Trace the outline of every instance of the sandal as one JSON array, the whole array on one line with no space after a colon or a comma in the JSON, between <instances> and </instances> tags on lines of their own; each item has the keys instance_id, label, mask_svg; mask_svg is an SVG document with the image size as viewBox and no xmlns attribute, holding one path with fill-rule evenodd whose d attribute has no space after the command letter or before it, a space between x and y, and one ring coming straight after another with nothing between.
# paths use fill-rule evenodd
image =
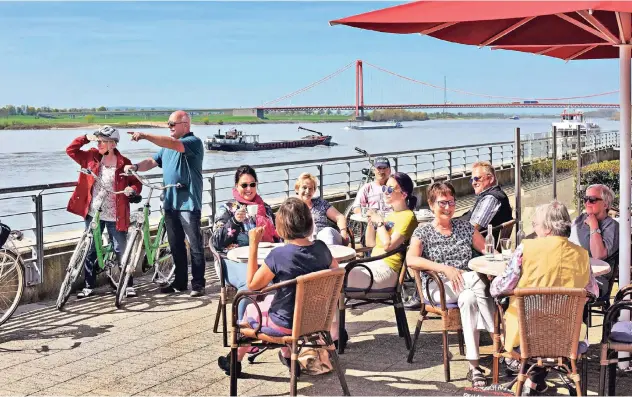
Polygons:
<instances>
[{"instance_id":1,"label":"sandal","mask_svg":"<svg viewBox=\"0 0 632 397\"><path fill-rule=\"evenodd\" d=\"M512 376L514 376L518 374L520 370L520 361L515 359L509 358L504 358L505 367L507 375Z\"/></svg>"},{"instance_id":2,"label":"sandal","mask_svg":"<svg viewBox=\"0 0 632 397\"><path fill-rule=\"evenodd\" d=\"M467 374L467 380L471 382L473 387L485 387L487 384L487 380L483 369L479 367L475 367L470 369Z\"/></svg>"}]
</instances>

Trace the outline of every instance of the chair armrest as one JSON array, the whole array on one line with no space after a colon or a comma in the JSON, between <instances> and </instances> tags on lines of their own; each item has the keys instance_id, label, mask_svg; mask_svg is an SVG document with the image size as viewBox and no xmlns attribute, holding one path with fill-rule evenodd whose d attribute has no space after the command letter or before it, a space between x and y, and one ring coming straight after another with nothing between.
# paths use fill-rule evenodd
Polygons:
<instances>
[{"instance_id":1,"label":"chair armrest","mask_svg":"<svg viewBox=\"0 0 632 397\"><path fill-rule=\"evenodd\" d=\"M445 292L445 287L442 280L438 273L433 271L427 270L416 270L419 274L424 273L431 279L436 283L439 289L439 294L440 300L439 305L434 301L431 295L429 288L429 282L426 282L426 292L425 296L429 301L431 306L440 307L442 311L447 311L446 299ZM422 291L420 292L420 299L424 299ZM421 288L421 281L418 286Z\"/></svg>"},{"instance_id":2,"label":"chair armrest","mask_svg":"<svg viewBox=\"0 0 632 397\"><path fill-rule=\"evenodd\" d=\"M232 304L232 325L234 329L238 328L238 307L240 302L245 299L249 300L251 303L255 304L259 317L259 326L256 332L259 332L261 327L261 318L262 316L261 311L255 297L259 297L264 296L281 288L288 286L292 286L297 284L296 278L272 285L257 291L244 290L237 293L234 298Z\"/></svg>"},{"instance_id":3,"label":"chair armrest","mask_svg":"<svg viewBox=\"0 0 632 397\"><path fill-rule=\"evenodd\" d=\"M613 304L606 312L603 323L602 327L603 327L601 343L607 343L612 329L612 325L618 321L619 313L623 310L627 310L632 312L632 301L620 301Z\"/></svg>"},{"instance_id":4,"label":"chair armrest","mask_svg":"<svg viewBox=\"0 0 632 397\"><path fill-rule=\"evenodd\" d=\"M369 272L370 280L369 286L363 292L368 293L371 289L374 282L374 277L372 272L369 267L364 264L366 263L376 261L400 253L405 253L407 248L406 244L402 244L393 250L377 256L373 257L358 259L352 261L348 263L345 267L345 276L343 282L343 290L347 288L348 277L350 273L354 268L359 267L365 268Z\"/></svg>"},{"instance_id":5,"label":"chair armrest","mask_svg":"<svg viewBox=\"0 0 632 397\"><path fill-rule=\"evenodd\" d=\"M617 302L622 300L627 296L632 296L632 284L624 287L620 289L617 293L615 297L614 302Z\"/></svg>"}]
</instances>

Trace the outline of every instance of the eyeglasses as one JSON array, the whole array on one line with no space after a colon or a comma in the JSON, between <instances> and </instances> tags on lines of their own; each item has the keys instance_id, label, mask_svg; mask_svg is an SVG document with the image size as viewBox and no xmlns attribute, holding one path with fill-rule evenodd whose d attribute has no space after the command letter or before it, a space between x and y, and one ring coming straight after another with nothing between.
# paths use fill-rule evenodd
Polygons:
<instances>
[{"instance_id":1,"label":"eyeglasses","mask_svg":"<svg viewBox=\"0 0 632 397\"><path fill-rule=\"evenodd\" d=\"M399 191L401 191L397 189L399 188L394 188L390 186L382 186L382 192L390 195L391 194L394 192Z\"/></svg>"},{"instance_id":2,"label":"eyeglasses","mask_svg":"<svg viewBox=\"0 0 632 397\"><path fill-rule=\"evenodd\" d=\"M485 177L483 176L479 177L471 177L470 179L470 183L478 182L480 181Z\"/></svg>"},{"instance_id":3,"label":"eyeglasses","mask_svg":"<svg viewBox=\"0 0 632 397\"><path fill-rule=\"evenodd\" d=\"M590 202L590 204L594 204L599 201L602 201L602 199L597 197L591 196L587 196L583 197L583 203Z\"/></svg>"},{"instance_id":4,"label":"eyeglasses","mask_svg":"<svg viewBox=\"0 0 632 397\"><path fill-rule=\"evenodd\" d=\"M240 184L240 186L242 189L246 189L248 187L255 188L257 186L257 182L253 182L249 184L248 183L244 183Z\"/></svg>"},{"instance_id":5,"label":"eyeglasses","mask_svg":"<svg viewBox=\"0 0 632 397\"><path fill-rule=\"evenodd\" d=\"M442 201L437 201L437 203L439 206L440 207L454 207L456 204L455 200L440 200Z\"/></svg>"},{"instance_id":6,"label":"eyeglasses","mask_svg":"<svg viewBox=\"0 0 632 397\"><path fill-rule=\"evenodd\" d=\"M170 121L169 120L168 125L170 128L174 127L179 124L184 124L187 122L176 122Z\"/></svg>"}]
</instances>

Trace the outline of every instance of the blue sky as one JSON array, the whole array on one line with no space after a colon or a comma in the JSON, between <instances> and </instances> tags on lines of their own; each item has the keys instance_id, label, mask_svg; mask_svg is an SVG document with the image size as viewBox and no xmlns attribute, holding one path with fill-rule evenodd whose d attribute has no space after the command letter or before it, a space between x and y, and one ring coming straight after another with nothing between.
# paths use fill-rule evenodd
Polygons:
<instances>
[{"instance_id":1,"label":"blue sky","mask_svg":"<svg viewBox=\"0 0 632 397\"><path fill-rule=\"evenodd\" d=\"M527 97L557 97L590 94L618 89L618 60L565 62L545 57L465 46L416 35L395 35L372 32L341 26L330 27L327 21L396 4L397 3L357 2L249 2L137 3L127 2L105 3L0 3L0 104L22 104L57 107L129 106L210 107L256 106L305 86L359 58L406 76L440 85L446 75L448 87L488 94ZM365 103L443 103L443 91L430 89L394 78L365 66ZM279 105L300 104L346 104L355 102L353 67L324 84ZM448 93L448 100L457 103L483 102L487 99ZM618 95L592 99L597 102L618 102Z\"/></svg>"}]
</instances>

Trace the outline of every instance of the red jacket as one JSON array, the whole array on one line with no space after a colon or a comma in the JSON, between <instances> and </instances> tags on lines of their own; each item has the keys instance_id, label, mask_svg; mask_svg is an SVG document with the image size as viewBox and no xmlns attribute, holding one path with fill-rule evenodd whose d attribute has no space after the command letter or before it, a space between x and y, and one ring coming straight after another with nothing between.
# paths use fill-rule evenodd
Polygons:
<instances>
[{"instance_id":1,"label":"red jacket","mask_svg":"<svg viewBox=\"0 0 632 397\"><path fill-rule=\"evenodd\" d=\"M92 198L92 189L94 182L94 178L80 172L77 185L69 201L67 208L68 211L84 218L87 216ZM90 142L85 135L76 138L66 149L67 154L83 168L89 168L95 175L99 175L99 163L102 157L96 148L92 148L87 151L81 149L81 147ZM121 191L130 185L139 195L143 187L136 177L122 175L124 166L132 164L129 159L121 155L117 149L114 149L117 159L117 165L114 190ZM129 226L130 212L130 207L128 198L124 195L116 195L116 230L126 232Z\"/></svg>"}]
</instances>

